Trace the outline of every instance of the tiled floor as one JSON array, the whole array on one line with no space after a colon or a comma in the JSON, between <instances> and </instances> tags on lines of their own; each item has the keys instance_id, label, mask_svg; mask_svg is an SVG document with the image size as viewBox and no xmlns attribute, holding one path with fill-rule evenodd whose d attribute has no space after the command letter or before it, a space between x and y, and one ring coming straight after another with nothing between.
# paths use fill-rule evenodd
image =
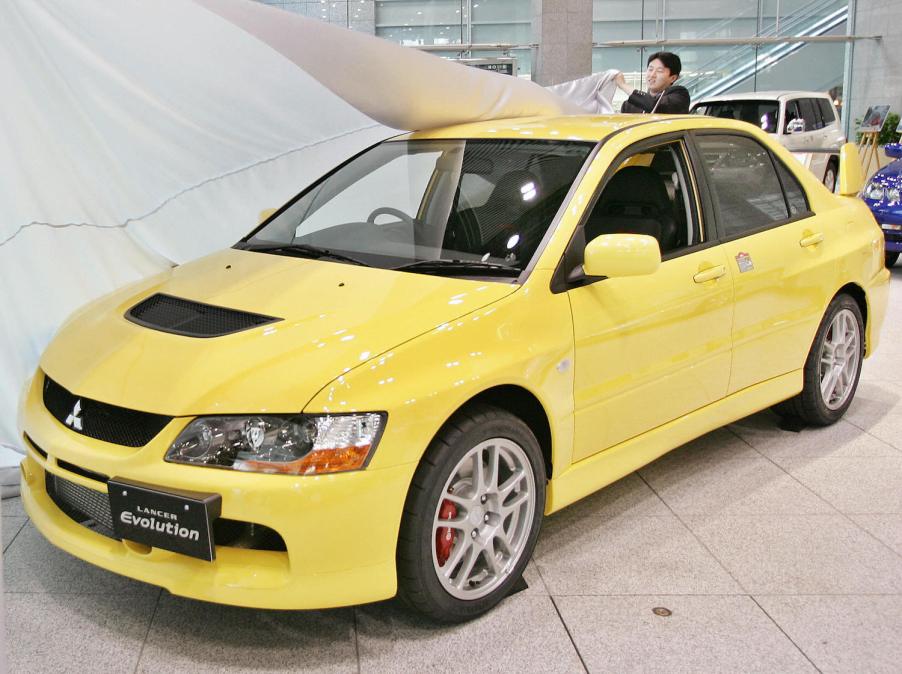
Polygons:
<instances>
[{"instance_id":1,"label":"tiled floor","mask_svg":"<svg viewBox=\"0 0 902 674\"><path fill-rule=\"evenodd\" d=\"M534 558L527 571L529 589L511 597L487 617L453 628L428 626L392 602L320 612L283 612L236 609L187 600L91 567L51 547L28 522L17 498L1 503L8 660L14 672L80 672L323 671L340 672L463 671L620 672L631 671L902 672L902 266L894 271L890 308L878 353L865 364L857 399L843 421L828 429L781 431L772 413L760 413L703 437L546 520ZM656 606L669 609L668 617L652 612Z\"/></svg>"}]
</instances>

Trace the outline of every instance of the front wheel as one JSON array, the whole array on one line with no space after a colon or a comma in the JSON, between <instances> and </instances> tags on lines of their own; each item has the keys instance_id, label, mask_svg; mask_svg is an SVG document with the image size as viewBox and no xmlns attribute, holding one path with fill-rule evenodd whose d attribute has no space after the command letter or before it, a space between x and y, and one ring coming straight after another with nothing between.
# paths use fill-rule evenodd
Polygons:
<instances>
[{"instance_id":1,"label":"front wheel","mask_svg":"<svg viewBox=\"0 0 902 674\"><path fill-rule=\"evenodd\" d=\"M897 252L885 252L885 265L887 268L891 268L895 265L901 253Z\"/></svg>"},{"instance_id":2,"label":"front wheel","mask_svg":"<svg viewBox=\"0 0 902 674\"><path fill-rule=\"evenodd\" d=\"M428 449L413 478L403 514L397 552L399 596L412 607L440 622L463 622L487 612L507 596L523 572L535 546L541 524L545 499L545 473L543 457L535 436L523 421L499 408L480 406L458 415L447 424Z\"/></svg>"},{"instance_id":3,"label":"front wheel","mask_svg":"<svg viewBox=\"0 0 902 674\"><path fill-rule=\"evenodd\" d=\"M851 403L857 388L864 351L864 326L860 309L856 301L848 294L840 294L832 300L819 327L804 367L804 385L801 393L775 407L778 413L788 416L795 416L812 425L825 426L836 422L845 412Z\"/></svg>"}]
</instances>

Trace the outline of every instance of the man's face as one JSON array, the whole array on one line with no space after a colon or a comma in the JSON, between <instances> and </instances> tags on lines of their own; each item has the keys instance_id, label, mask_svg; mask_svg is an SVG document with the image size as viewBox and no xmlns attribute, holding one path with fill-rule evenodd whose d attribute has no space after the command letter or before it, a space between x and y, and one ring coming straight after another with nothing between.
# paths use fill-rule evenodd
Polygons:
<instances>
[{"instance_id":1,"label":"man's face","mask_svg":"<svg viewBox=\"0 0 902 674\"><path fill-rule=\"evenodd\" d=\"M648 91L653 94L658 94L675 82L678 77L676 75L672 75L670 70L658 59L654 59L648 64L646 72L646 79Z\"/></svg>"}]
</instances>

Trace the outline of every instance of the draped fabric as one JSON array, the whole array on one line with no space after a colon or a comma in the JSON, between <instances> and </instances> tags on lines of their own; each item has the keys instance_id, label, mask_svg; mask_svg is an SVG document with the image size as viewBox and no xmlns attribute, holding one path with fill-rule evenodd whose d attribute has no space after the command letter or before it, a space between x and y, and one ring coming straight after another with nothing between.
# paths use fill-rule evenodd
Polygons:
<instances>
[{"instance_id":1,"label":"draped fabric","mask_svg":"<svg viewBox=\"0 0 902 674\"><path fill-rule=\"evenodd\" d=\"M341 160L394 133L346 103L302 70L246 32L190 1L6 0L0 7L0 224L0 445L22 449L15 422L17 402L25 380L32 374L43 349L66 316L82 304L121 285L229 245L253 228L261 210L279 205ZM9 466L9 453L0 462Z\"/></svg>"},{"instance_id":2,"label":"draped fabric","mask_svg":"<svg viewBox=\"0 0 902 674\"><path fill-rule=\"evenodd\" d=\"M7 0L0 4L0 177L0 445L22 451L15 410L22 388L59 324L80 305L119 286L231 244L255 226L260 211L280 205L334 165L400 129L412 130L477 119L580 112L580 106L530 82L466 67L374 38L312 21L246 0ZM0 468L16 463L0 451ZM17 480L8 470L0 485Z\"/></svg>"}]
</instances>

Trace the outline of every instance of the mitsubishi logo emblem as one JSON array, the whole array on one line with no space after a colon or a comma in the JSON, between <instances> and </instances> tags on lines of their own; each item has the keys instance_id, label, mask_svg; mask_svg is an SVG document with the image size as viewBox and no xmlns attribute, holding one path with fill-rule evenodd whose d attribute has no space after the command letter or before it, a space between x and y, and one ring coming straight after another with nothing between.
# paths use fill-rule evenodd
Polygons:
<instances>
[{"instance_id":1,"label":"mitsubishi logo emblem","mask_svg":"<svg viewBox=\"0 0 902 674\"><path fill-rule=\"evenodd\" d=\"M79 399L75 404L72 411L65 420L65 424L78 431L84 430L83 429L81 414L81 402Z\"/></svg>"}]
</instances>

